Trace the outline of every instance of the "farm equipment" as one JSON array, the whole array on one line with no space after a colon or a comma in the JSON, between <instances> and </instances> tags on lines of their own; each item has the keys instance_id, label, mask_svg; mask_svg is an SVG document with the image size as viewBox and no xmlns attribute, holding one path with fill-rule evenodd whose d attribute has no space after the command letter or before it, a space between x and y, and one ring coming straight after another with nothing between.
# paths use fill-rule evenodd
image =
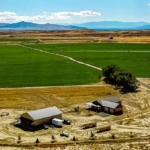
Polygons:
<instances>
[{"instance_id":1,"label":"farm equipment","mask_svg":"<svg viewBox=\"0 0 150 150\"><path fill-rule=\"evenodd\" d=\"M102 132L111 130L111 126L108 126L100 128L97 129L97 133L101 133Z\"/></svg>"},{"instance_id":2,"label":"farm equipment","mask_svg":"<svg viewBox=\"0 0 150 150\"><path fill-rule=\"evenodd\" d=\"M62 136L69 137L69 134L67 133L63 132L59 135Z\"/></svg>"},{"instance_id":3,"label":"farm equipment","mask_svg":"<svg viewBox=\"0 0 150 150\"><path fill-rule=\"evenodd\" d=\"M96 127L97 125L97 123L87 123L89 124L84 124L80 127L82 127L82 129L86 129Z\"/></svg>"}]
</instances>

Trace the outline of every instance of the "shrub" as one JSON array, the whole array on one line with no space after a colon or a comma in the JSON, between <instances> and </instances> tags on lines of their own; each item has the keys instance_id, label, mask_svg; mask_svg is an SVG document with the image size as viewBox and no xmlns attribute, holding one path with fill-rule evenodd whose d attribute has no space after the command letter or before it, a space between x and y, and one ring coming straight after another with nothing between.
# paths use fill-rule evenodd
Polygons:
<instances>
[{"instance_id":1,"label":"shrub","mask_svg":"<svg viewBox=\"0 0 150 150\"><path fill-rule=\"evenodd\" d=\"M53 134L51 138L53 139L51 140L55 140L55 136Z\"/></svg>"},{"instance_id":2,"label":"shrub","mask_svg":"<svg viewBox=\"0 0 150 150\"><path fill-rule=\"evenodd\" d=\"M112 135L112 139L115 139L115 135L113 133Z\"/></svg>"},{"instance_id":3,"label":"shrub","mask_svg":"<svg viewBox=\"0 0 150 150\"><path fill-rule=\"evenodd\" d=\"M73 137L73 141L76 141L76 139L74 135Z\"/></svg>"},{"instance_id":4,"label":"shrub","mask_svg":"<svg viewBox=\"0 0 150 150\"><path fill-rule=\"evenodd\" d=\"M79 112L79 106L77 107L75 107L74 110L75 112Z\"/></svg>"},{"instance_id":5,"label":"shrub","mask_svg":"<svg viewBox=\"0 0 150 150\"><path fill-rule=\"evenodd\" d=\"M21 141L21 137L22 136L18 135L18 139L17 143L20 143Z\"/></svg>"},{"instance_id":6,"label":"shrub","mask_svg":"<svg viewBox=\"0 0 150 150\"><path fill-rule=\"evenodd\" d=\"M41 142L39 140L37 137L36 141L36 145Z\"/></svg>"},{"instance_id":7,"label":"shrub","mask_svg":"<svg viewBox=\"0 0 150 150\"><path fill-rule=\"evenodd\" d=\"M91 140L94 140L95 139L95 135L91 130L90 138L91 136Z\"/></svg>"},{"instance_id":8,"label":"shrub","mask_svg":"<svg viewBox=\"0 0 150 150\"><path fill-rule=\"evenodd\" d=\"M51 136L52 140L51 142L53 143L56 142L56 139L54 135Z\"/></svg>"},{"instance_id":9,"label":"shrub","mask_svg":"<svg viewBox=\"0 0 150 150\"><path fill-rule=\"evenodd\" d=\"M133 135L131 130L130 134L130 138L133 138Z\"/></svg>"}]
</instances>

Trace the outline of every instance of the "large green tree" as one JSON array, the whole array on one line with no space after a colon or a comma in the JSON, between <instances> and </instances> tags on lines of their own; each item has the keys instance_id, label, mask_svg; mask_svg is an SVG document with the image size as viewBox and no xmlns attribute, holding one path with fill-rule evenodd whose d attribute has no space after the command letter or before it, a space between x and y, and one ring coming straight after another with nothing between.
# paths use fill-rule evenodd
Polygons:
<instances>
[{"instance_id":1,"label":"large green tree","mask_svg":"<svg viewBox=\"0 0 150 150\"><path fill-rule=\"evenodd\" d=\"M137 82L136 77L131 74L131 73L126 71L126 70L120 68L116 65L112 64L113 65L110 65L102 69L102 72L103 74L110 83L115 84L120 87L124 87L122 88L126 91L134 91L136 90L138 86L137 87Z\"/></svg>"}]
</instances>

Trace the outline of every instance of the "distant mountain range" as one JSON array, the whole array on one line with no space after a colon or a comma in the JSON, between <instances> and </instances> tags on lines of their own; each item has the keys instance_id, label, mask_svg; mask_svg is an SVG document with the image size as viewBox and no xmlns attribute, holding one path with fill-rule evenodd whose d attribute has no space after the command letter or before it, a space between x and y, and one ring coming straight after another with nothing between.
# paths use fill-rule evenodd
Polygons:
<instances>
[{"instance_id":1,"label":"distant mountain range","mask_svg":"<svg viewBox=\"0 0 150 150\"><path fill-rule=\"evenodd\" d=\"M114 21L110 21L92 22L88 22L80 24L70 24L72 25L67 24L63 25L65 24L59 25L61 24L48 24L50 23L44 24L40 24L28 22L21 21L23 22L13 23L0 23L0 30L73 30L86 29L103 30L150 30L150 23L146 22L126 22Z\"/></svg>"},{"instance_id":2,"label":"distant mountain range","mask_svg":"<svg viewBox=\"0 0 150 150\"><path fill-rule=\"evenodd\" d=\"M0 30L73 30L82 29L86 29L83 27L79 27L72 25L65 25L49 24L50 23L44 24L40 24L28 22L21 21L23 22L14 23L8 24L10 23L0 23Z\"/></svg>"},{"instance_id":3,"label":"distant mountain range","mask_svg":"<svg viewBox=\"0 0 150 150\"><path fill-rule=\"evenodd\" d=\"M103 21L99 22L88 22L80 24L73 24L80 27L84 27L90 29L100 29L98 30L105 29L103 30L107 29L105 30L110 29L120 29L118 30L124 29L129 30L127 29L131 30L129 29L133 30L131 29L136 30L150 30L150 23L146 22L128 22L112 21Z\"/></svg>"},{"instance_id":4,"label":"distant mountain range","mask_svg":"<svg viewBox=\"0 0 150 150\"><path fill-rule=\"evenodd\" d=\"M144 25L138 28L141 30L150 30L150 24L148 25Z\"/></svg>"}]
</instances>

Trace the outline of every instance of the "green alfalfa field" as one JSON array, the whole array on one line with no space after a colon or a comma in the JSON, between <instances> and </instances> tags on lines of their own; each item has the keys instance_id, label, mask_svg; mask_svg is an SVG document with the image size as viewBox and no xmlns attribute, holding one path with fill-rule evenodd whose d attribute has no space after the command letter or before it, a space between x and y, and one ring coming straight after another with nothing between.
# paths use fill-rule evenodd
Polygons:
<instances>
[{"instance_id":1,"label":"green alfalfa field","mask_svg":"<svg viewBox=\"0 0 150 150\"><path fill-rule=\"evenodd\" d=\"M0 87L26 87L43 86L66 85L78 85L94 83L99 82L99 76L101 76L101 71L82 65L65 58L51 54L33 50L28 48L22 47L18 45L0 45ZM106 66L110 64L116 64L120 67L125 69L133 73L137 77L150 77L150 44L130 44L108 43L101 43L97 44L91 43L87 43L83 44L43 44L27 45L31 47L46 51L64 55L69 56L77 60L96 66L101 68Z\"/></svg>"}]
</instances>

